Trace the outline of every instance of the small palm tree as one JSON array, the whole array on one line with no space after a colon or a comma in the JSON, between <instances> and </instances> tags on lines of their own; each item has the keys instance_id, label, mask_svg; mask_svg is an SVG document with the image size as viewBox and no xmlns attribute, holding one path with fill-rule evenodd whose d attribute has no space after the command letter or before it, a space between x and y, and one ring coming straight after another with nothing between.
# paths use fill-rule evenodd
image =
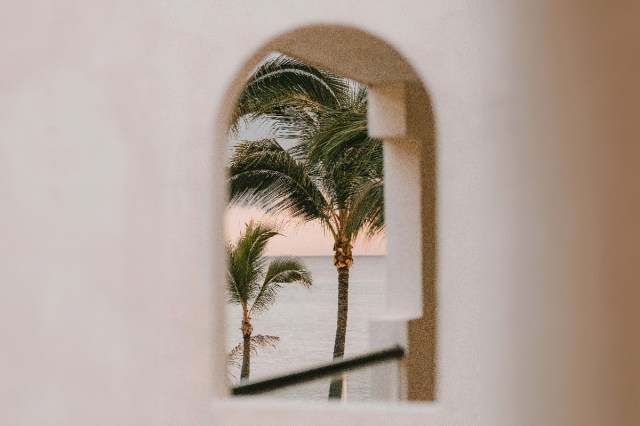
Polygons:
<instances>
[{"instance_id":1,"label":"small palm tree","mask_svg":"<svg viewBox=\"0 0 640 426\"><path fill-rule=\"evenodd\" d=\"M241 329L243 338L242 351L241 379L250 377L250 359L252 351L252 343L257 343L261 341L266 345L273 345L276 339L272 336L262 336L252 339L253 327L251 321L253 315L263 312L275 303L277 295L283 284L298 283L306 287L311 286L312 280L311 273L300 259L292 257L282 257L272 260L267 267L267 260L264 254L267 244L271 238L279 234L273 227L250 221L236 243L228 243L228 295L230 303L240 305L242 309L242 316Z\"/></svg>"}]
</instances>

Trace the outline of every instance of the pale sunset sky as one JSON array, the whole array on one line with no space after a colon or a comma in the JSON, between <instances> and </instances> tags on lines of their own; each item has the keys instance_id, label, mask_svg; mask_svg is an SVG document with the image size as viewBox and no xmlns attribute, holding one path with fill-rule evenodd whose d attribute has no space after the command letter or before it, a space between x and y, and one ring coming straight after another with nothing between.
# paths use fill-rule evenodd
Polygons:
<instances>
[{"instance_id":1,"label":"pale sunset sky","mask_svg":"<svg viewBox=\"0 0 640 426\"><path fill-rule=\"evenodd\" d=\"M321 227L316 223L301 224L297 221L293 221L284 215L275 217L266 216L264 211L257 208L235 207L228 207L225 217L225 232L227 240L235 241L244 228L244 224L252 220L264 220L269 223L278 224L282 236L275 237L270 241L266 254L271 256L282 255L312 256L319 255L333 255L333 239L330 234L325 234ZM370 240L359 238L353 245L354 256L365 255L385 255L385 245L384 236L382 235Z\"/></svg>"}]
</instances>

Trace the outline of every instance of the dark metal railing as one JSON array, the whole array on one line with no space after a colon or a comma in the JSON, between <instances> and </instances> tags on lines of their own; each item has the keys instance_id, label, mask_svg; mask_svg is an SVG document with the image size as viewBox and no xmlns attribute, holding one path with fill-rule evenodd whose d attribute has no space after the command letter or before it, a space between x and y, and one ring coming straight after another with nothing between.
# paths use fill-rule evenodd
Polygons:
<instances>
[{"instance_id":1,"label":"dark metal railing","mask_svg":"<svg viewBox=\"0 0 640 426\"><path fill-rule=\"evenodd\" d=\"M375 364L393 360L401 360L405 355L405 349L400 346L395 346L390 348L362 355L336 361L316 367L284 375L262 380L252 381L234 386L232 389L232 395L246 395L263 393L289 386L307 382L318 379L339 374L344 372L369 366Z\"/></svg>"}]
</instances>

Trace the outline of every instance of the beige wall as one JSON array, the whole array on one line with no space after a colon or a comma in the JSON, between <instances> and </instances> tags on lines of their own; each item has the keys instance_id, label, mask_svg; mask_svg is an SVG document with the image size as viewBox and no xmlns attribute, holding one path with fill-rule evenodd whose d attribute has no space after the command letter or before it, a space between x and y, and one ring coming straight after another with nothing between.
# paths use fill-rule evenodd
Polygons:
<instances>
[{"instance_id":1,"label":"beige wall","mask_svg":"<svg viewBox=\"0 0 640 426\"><path fill-rule=\"evenodd\" d=\"M218 3L209 1L132 3L12 2L0 16L0 346L0 424L211 424L254 424L257 414L266 423L358 424L365 417L369 424L638 424L638 259L638 110L637 11L632 3L612 9L603 1L567 8L548 1L523 9L493 1L482 5L464 0L440 3L415 1ZM302 405L279 405L211 400L225 393L223 352L213 344L222 321L220 276L223 179L221 138L231 97L267 42L295 28L318 23L347 24L371 33L393 46L416 71L392 61L398 75L423 80L432 101L437 133L437 243L427 240L426 251L436 250L438 295L436 402L405 407L353 407L340 411ZM353 75L367 74L368 83L388 82L394 75L358 65L363 51L344 49L319 62L349 56ZM325 41L302 45L287 37L278 40L301 54L318 55Z\"/></svg>"},{"instance_id":2,"label":"beige wall","mask_svg":"<svg viewBox=\"0 0 640 426\"><path fill-rule=\"evenodd\" d=\"M496 393L506 408L496 416L511 424L573 424L590 425L637 424L640 398L637 387L638 371L637 345L640 337L638 311L639 253L628 244L638 238L639 164L638 121L640 86L637 81L639 66L637 48L640 35L637 6L605 3L545 2L525 8L505 8L508 20L503 27L494 27L494 35L504 30L514 34L497 58L487 64L489 72L504 72L504 79L487 81L494 100L484 115L493 128L487 139L493 167L492 194L485 243L494 245L487 263L489 294L500 295L499 303L492 303L496 347L509 348L504 354L492 353ZM510 70L502 69L503 63L512 63Z\"/></svg>"}]
</instances>

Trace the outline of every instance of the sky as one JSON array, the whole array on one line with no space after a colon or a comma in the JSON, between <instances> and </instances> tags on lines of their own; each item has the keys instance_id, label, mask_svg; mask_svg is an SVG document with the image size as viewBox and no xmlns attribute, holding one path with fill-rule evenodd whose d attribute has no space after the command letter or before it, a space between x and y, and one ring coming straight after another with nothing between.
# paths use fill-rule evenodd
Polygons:
<instances>
[{"instance_id":1,"label":"sky","mask_svg":"<svg viewBox=\"0 0 640 426\"><path fill-rule=\"evenodd\" d=\"M258 208L238 207L228 207L225 217L225 232L227 240L232 241L236 240L244 228L244 224L252 220L262 220L279 225L281 236L274 237L267 248L266 254L272 256L292 255L301 256L333 255L333 239L330 234L326 234L320 226L312 223L302 224L293 221L286 216L266 216L264 211ZM385 240L383 235L371 240L359 239L353 245L353 252L354 256L363 255L385 255Z\"/></svg>"}]
</instances>

